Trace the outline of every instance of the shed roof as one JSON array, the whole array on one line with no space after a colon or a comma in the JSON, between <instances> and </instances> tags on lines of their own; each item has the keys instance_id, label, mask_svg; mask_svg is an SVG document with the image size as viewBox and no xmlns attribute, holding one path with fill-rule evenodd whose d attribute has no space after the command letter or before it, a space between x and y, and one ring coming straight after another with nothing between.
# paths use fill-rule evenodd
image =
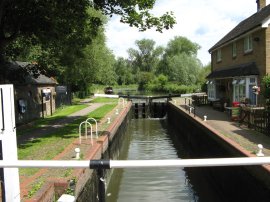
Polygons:
<instances>
[{"instance_id":1,"label":"shed roof","mask_svg":"<svg viewBox=\"0 0 270 202\"><path fill-rule=\"evenodd\" d=\"M212 47L209 50L209 52L211 52L215 49L232 40L254 29L261 26L264 21L270 17L270 3L269 5L263 8L262 9L246 19L242 21L234 28L219 41Z\"/></svg>"},{"instance_id":2,"label":"shed roof","mask_svg":"<svg viewBox=\"0 0 270 202\"><path fill-rule=\"evenodd\" d=\"M24 75L24 80L26 84L57 84L57 82L54 78L45 76L46 75L40 74L36 77L30 72L32 71L26 71L29 73L26 75ZM30 68L35 66L37 64L28 63L30 62L26 62L12 61L14 62L10 62L9 65L11 72L18 70L21 68ZM22 74L21 76L23 76Z\"/></svg>"}]
</instances>

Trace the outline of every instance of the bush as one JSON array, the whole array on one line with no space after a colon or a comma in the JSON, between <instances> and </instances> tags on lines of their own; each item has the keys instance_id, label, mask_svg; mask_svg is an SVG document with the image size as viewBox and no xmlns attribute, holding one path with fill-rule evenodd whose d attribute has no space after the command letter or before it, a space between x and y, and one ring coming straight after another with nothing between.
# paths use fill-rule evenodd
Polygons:
<instances>
[{"instance_id":1,"label":"bush","mask_svg":"<svg viewBox=\"0 0 270 202\"><path fill-rule=\"evenodd\" d=\"M201 88L199 86L195 85L185 86L187 85L181 85L173 83L168 83L165 85L164 86L158 85L155 83L151 83L147 85L147 90L156 92L160 92L174 94L180 94L193 93L201 90Z\"/></svg>"}]
</instances>

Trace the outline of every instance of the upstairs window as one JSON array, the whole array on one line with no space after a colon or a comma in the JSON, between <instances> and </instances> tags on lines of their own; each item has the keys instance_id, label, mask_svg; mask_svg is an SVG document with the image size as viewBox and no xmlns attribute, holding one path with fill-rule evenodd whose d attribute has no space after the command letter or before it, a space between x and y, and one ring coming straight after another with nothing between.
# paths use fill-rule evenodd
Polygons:
<instances>
[{"instance_id":1,"label":"upstairs window","mask_svg":"<svg viewBox=\"0 0 270 202\"><path fill-rule=\"evenodd\" d=\"M253 50L252 37L253 36L249 35L245 37L244 40L244 52L247 53L252 51Z\"/></svg>"},{"instance_id":2,"label":"upstairs window","mask_svg":"<svg viewBox=\"0 0 270 202\"><path fill-rule=\"evenodd\" d=\"M232 47L232 56L234 59L237 55L237 51L236 42L233 42Z\"/></svg>"},{"instance_id":3,"label":"upstairs window","mask_svg":"<svg viewBox=\"0 0 270 202\"><path fill-rule=\"evenodd\" d=\"M217 62L220 62L222 59L221 49L218 49L217 52Z\"/></svg>"}]
</instances>

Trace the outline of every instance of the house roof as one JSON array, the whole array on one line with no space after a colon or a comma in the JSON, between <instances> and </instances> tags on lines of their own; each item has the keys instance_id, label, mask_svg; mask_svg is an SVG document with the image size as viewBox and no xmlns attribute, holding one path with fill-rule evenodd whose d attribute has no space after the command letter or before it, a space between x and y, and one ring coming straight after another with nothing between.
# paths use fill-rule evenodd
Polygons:
<instances>
[{"instance_id":1,"label":"house roof","mask_svg":"<svg viewBox=\"0 0 270 202\"><path fill-rule=\"evenodd\" d=\"M57 81L53 78L52 77L50 78L42 74L39 74L36 78L31 71L28 71L28 75L24 75L24 80L26 84L57 84ZM24 62L12 61L14 62L10 62L9 65L11 72L18 70L21 68L30 68L36 65L28 62Z\"/></svg>"},{"instance_id":2,"label":"house roof","mask_svg":"<svg viewBox=\"0 0 270 202\"><path fill-rule=\"evenodd\" d=\"M231 67L221 68L215 71L213 71L206 77L207 79L220 78L236 77L241 76L259 75L259 71L255 62L251 62L253 63L249 63L232 66Z\"/></svg>"},{"instance_id":3,"label":"house roof","mask_svg":"<svg viewBox=\"0 0 270 202\"><path fill-rule=\"evenodd\" d=\"M269 18L270 16L270 3L269 5L263 8L259 11L254 14L248 18L239 23L239 24L226 35L212 47L209 50L209 52L211 52L215 49L232 40L244 34L245 33L254 29L261 26L265 20Z\"/></svg>"}]
</instances>

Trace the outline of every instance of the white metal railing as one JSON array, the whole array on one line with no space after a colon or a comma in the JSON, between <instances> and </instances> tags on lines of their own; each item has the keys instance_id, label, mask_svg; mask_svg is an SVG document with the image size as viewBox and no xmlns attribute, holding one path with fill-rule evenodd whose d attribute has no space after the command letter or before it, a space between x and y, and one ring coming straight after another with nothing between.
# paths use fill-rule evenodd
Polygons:
<instances>
[{"instance_id":1,"label":"white metal railing","mask_svg":"<svg viewBox=\"0 0 270 202\"><path fill-rule=\"evenodd\" d=\"M185 106L187 111L188 109L189 113L189 114L192 113L193 110L194 118L196 116L195 109L195 107L191 104L195 101L193 99L189 98L185 98ZM188 99L188 104L187 102Z\"/></svg>"},{"instance_id":2,"label":"white metal railing","mask_svg":"<svg viewBox=\"0 0 270 202\"><path fill-rule=\"evenodd\" d=\"M169 167L207 167L230 166L258 165L270 164L270 157L242 157L238 158L221 158L199 159L187 159L165 160L87 160L79 160L81 161L73 160L32 160L4 161L0 161L0 167L5 168L89 168L93 169L97 168L101 169L108 168L146 168Z\"/></svg>"},{"instance_id":3,"label":"white metal railing","mask_svg":"<svg viewBox=\"0 0 270 202\"><path fill-rule=\"evenodd\" d=\"M89 125L91 130L90 133L91 131L91 141L92 139L92 127L91 123L87 122L88 121L84 121L80 123L79 128L79 142L81 145L81 128L83 125L84 123L85 125L85 139L87 139L87 134L88 136L87 132L88 134L87 129L87 125Z\"/></svg>"},{"instance_id":4,"label":"white metal railing","mask_svg":"<svg viewBox=\"0 0 270 202\"><path fill-rule=\"evenodd\" d=\"M96 138L98 138L98 124L96 119L91 117L91 118L86 119L86 122L89 122L89 120L93 120L95 122L96 126L95 129L96 127ZM92 135L91 133L91 137L92 139Z\"/></svg>"}]
</instances>

